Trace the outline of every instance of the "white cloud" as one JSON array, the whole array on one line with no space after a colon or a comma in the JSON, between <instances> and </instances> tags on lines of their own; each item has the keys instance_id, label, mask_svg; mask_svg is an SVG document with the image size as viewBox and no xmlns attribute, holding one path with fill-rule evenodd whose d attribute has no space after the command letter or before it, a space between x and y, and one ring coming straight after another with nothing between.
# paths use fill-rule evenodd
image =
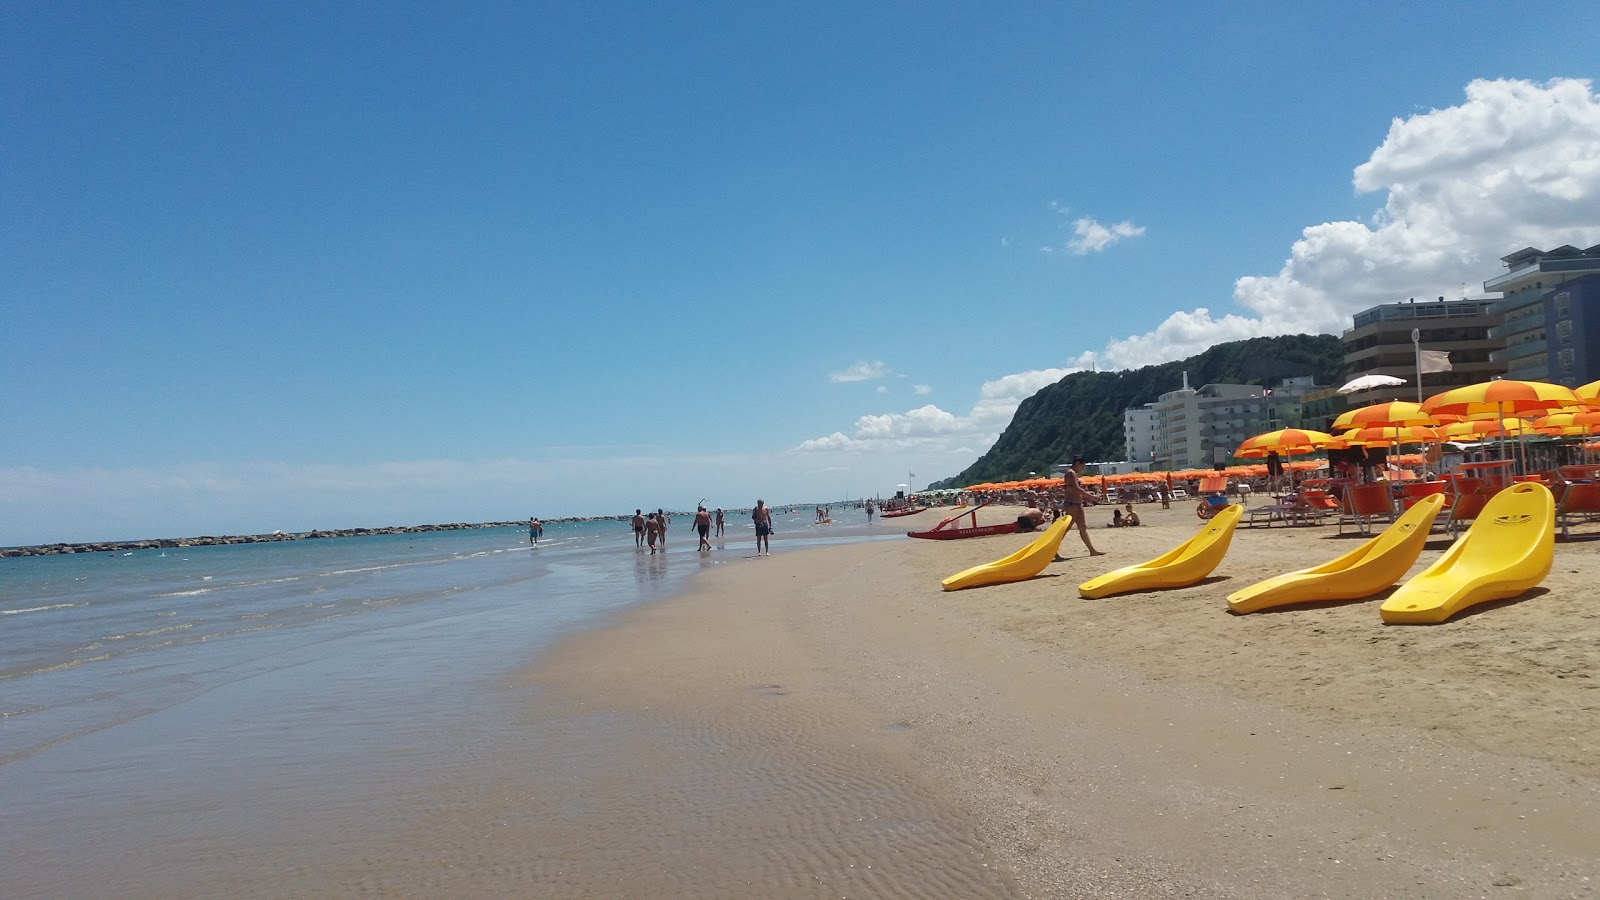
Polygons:
<instances>
[{"instance_id":1,"label":"white cloud","mask_svg":"<svg viewBox=\"0 0 1600 900\"><path fill-rule=\"evenodd\" d=\"M884 385L878 385L875 391L879 394L887 394L889 391L888 387Z\"/></svg>"},{"instance_id":2,"label":"white cloud","mask_svg":"<svg viewBox=\"0 0 1600 900\"><path fill-rule=\"evenodd\" d=\"M854 364L846 369L829 375L830 381L837 383L859 382L879 379L885 377L889 372L887 365L881 361L862 361Z\"/></svg>"},{"instance_id":3,"label":"white cloud","mask_svg":"<svg viewBox=\"0 0 1600 900\"><path fill-rule=\"evenodd\" d=\"M932 390L931 386L924 384L913 385L913 392L917 395L926 395L931 394Z\"/></svg>"},{"instance_id":4,"label":"white cloud","mask_svg":"<svg viewBox=\"0 0 1600 900\"><path fill-rule=\"evenodd\" d=\"M1089 217L1081 217L1073 221L1074 236L1068 241L1067 246L1070 251L1078 255L1084 255L1105 250L1122 239L1141 236L1145 233L1145 227L1135 225L1130 221L1125 221L1106 226Z\"/></svg>"},{"instance_id":5,"label":"white cloud","mask_svg":"<svg viewBox=\"0 0 1600 900\"><path fill-rule=\"evenodd\" d=\"M1520 80L1475 80L1467 86L1463 104L1394 120L1382 145L1352 173L1357 193L1386 192L1385 202L1369 222L1332 222L1306 227L1276 275L1240 277L1234 285L1233 300L1243 311L1215 317L1205 308L1174 314L1149 333L1111 341L1103 351L1084 353L1076 364L1121 369L1182 358L1220 342L1258 335L1341 332L1353 313L1374 305L1416 297L1459 296L1464 282L1470 295L1480 295L1482 282L1500 272L1499 257L1528 245L1547 249L1569 243L1585 247L1600 240L1600 100L1587 80L1557 79L1543 83Z\"/></svg>"},{"instance_id":6,"label":"white cloud","mask_svg":"<svg viewBox=\"0 0 1600 900\"><path fill-rule=\"evenodd\" d=\"M906 412L860 416L850 435L838 432L804 441L794 449L804 453L917 449L945 453L971 453L973 445L986 449L996 438L1022 401L1076 369L1046 369L1008 375L983 385L976 403L969 413L961 417L930 404Z\"/></svg>"}]
</instances>

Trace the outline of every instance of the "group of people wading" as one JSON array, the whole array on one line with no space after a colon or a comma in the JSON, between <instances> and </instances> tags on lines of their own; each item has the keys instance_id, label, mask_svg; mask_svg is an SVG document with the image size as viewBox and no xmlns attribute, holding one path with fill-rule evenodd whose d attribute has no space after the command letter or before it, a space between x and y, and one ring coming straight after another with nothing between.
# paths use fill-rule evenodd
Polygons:
<instances>
[{"instance_id":1,"label":"group of people wading","mask_svg":"<svg viewBox=\"0 0 1600 900\"><path fill-rule=\"evenodd\" d=\"M630 521L638 549L648 548L651 555L659 549L665 553L667 530L671 517L660 509L647 514L637 508ZM719 507L710 512L702 502L697 508L692 525L699 538L698 553L713 550L710 539L714 528L716 538L725 536L726 516L723 509ZM771 509L759 498L751 513L756 533L758 556L770 554L770 536L773 532Z\"/></svg>"}]
</instances>

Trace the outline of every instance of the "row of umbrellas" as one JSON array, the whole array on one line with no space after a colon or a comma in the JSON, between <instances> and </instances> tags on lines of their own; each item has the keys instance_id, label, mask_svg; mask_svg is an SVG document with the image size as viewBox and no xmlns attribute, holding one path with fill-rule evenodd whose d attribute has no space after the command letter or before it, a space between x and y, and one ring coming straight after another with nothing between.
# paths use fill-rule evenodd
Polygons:
<instances>
[{"instance_id":1,"label":"row of umbrellas","mask_svg":"<svg viewBox=\"0 0 1600 900\"><path fill-rule=\"evenodd\" d=\"M1285 429L1252 437L1241 444L1235 456L1246 458L1355 446L1386 446L1510 436L1520 438L1530 434L1561 436L1600 433L1600 381L1574 389L1542 382L1499 380L1447 390L1418 404L1399 400L1349 410L1332 423L1337 435L1302 429ZM1538 415L1532 422L1522 417Z\"/></svg>"}]
</instances>

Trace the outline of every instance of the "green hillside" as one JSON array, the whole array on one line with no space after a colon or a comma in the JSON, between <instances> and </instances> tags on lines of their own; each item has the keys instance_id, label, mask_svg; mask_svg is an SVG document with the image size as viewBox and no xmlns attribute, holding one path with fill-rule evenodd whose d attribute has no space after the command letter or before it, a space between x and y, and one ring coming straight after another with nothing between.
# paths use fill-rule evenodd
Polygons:
<instances>
[{"instance_id":1,"label":"green hillside","mask_svg":"<svg viewBox=\"0 0 1600 900\"><path fill-rule=\"evenodd\" d=\"M1341 382L1344 350L1337 336L1303 334L1252 339L1219 344L1189 359L1118 372L1082 372L1070 374L1024 401L993 447L964 471L929 487L959 487L979 482L1025 478L1029 472L1046 473L1052 465L1080 455L1089 460L1116 460L1124 457L1123 411L1156 401L1160 394L1181 388L1183 372L1187 371L1190 385L1197 388L1208 383L1260 384L1267 387L1289 377L1313 374L1318 384L1333 385Z\"/></svg>"}]
</instances>

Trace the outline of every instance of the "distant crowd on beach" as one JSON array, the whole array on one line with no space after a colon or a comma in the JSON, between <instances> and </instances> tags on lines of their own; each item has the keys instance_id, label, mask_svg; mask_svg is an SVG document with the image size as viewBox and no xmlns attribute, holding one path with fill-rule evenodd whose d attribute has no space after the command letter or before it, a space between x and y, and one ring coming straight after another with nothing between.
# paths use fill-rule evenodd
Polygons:
<instances>
[{"instance_id":1,"label":"distant crowd on beach","mask_svg":"<svg viewBox=\"0 0 1600 900\"><path fill-rule=\"evenodd\" d=\"M647 549L652 556L658 551L665 552L671 515L660 509L647 513L638 507L629 521L635 540L636 549ZM712 550L711 537L724 538L727 525L727 514L720 506L711 511L702 503L697 506L691 525L698 538L697 552L708 552ZM758 556L770 554L770 536L773 532L771 509L759 498L750 512L756 535Z\"/></svg>"}]
</instances>

